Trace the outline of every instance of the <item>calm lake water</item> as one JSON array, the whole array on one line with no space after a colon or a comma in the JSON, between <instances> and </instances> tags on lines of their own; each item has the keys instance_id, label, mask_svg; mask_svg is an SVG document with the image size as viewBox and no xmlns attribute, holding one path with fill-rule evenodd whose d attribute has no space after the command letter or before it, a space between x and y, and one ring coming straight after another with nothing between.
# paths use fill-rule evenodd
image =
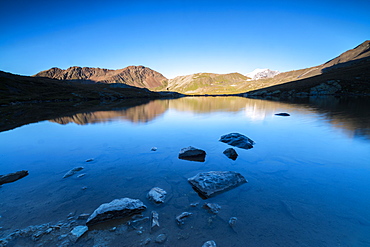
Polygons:
<instances>
[{"instance_id":1,"label":"calm lake water","mask_svg":"<svg viewBox=\"0 0 370 247\"><path fill-rule=\"evenodd\" d=\"M128 229L125 220L115 221L88 231L75 245L80 246L138 246L147 238L153 239L147 246L200 246L208 240L213 240L220 246L370 246L370 128L369 99L353 99L327 98L303 99L288 102L229 97L196 97L171 100L158 100L126 109L85 113L38 122L0 133L0 175L22 170L29 170L28 176L13 183L0 186L0 238L26 226L65 221L70 213L77 216L83 213L91 214L100 204L124 197L140 199L148 207L143 216L149 216L152 209L159 213L160 228L151 233L148 222L142 224L141 232ZM201 199L186 180L198 173L209 171L237 171L247 179L248 183L206 200ZM221 135L234 132L244 134L256 142L255 148L248 150L235 148L239 156L235 161L227 158L222 152L231 146L218 141ZM196 162L177 159L180 148L192 146L206 150L206 162ZM146 198L148 191L156 186L167 191L166 202L158 207ZM218 215L214 216L201 206L206 202L216 202L222 207ZM13 241L11 246L49 246L41 239L35 242L30 239L21 242ZM193 213L181 228L176 224L175 217L185 211ZM84 166L83 170L68 178L62 178L66 172L77 166ZM163 244L154 243L154 239L161 233L167 234L167 241ZM228 224L230 217L239 218L233 229ZM274 116L280 112L289 112L291 117ZM190 207L190 203L201 203L196 207ZM117 227L116 231L109 231L113 226ZM158 151L150 151L155 146ZM93 162L85 162L92 157Z\"/></svg>"}]
</instances>

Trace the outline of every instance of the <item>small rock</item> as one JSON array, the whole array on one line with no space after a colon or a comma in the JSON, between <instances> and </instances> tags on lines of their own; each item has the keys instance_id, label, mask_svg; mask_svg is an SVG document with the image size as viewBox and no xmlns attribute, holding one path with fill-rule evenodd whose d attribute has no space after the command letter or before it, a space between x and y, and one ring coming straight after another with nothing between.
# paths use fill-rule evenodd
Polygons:
<instances>
[{"instance_id":1,"label":"small rock","mask_svg":"<svg viewBox=\"0 0 370 247\"><path fill-rule=\"evenodd\" d=\"M157 151L157 147L153 147L152 146L151 151Z\"/></svg>"},{"instance_id":2,"label":"small rock","mask_svg":"<svg viewBox=\"0 0 370 247\"><path fill-rule=\"evenodd\" d=\"M208 241L203 244L202 247L216 247L216 245L215 241L211 240L212 241Z\"/></svg>"},{"instance_id":3,"label":"small rock","mask_svg":"<svg viewBox=\"0 0 370 247\"><path fill-rule=\"evenodd\" d=\"M205 160L206 152L203 150L195 148L191 146L189 146L189 147L181 149L179 153L179 154L178 158L181 159L192 161L204 162Z\"/></svg>"},{"instance_id":4,"label":"small rock","mask_svg":"<svg viewBox=\"0 0 370 247\"><path fill-rule=\"evenodd\" d=\"M191 203L190 206L193 207L197 207L199 205L198 201L197 203Z\"/></svg>"},{"instance_id":5,"label":"small rock","mask_svg":"<svg viewBox=\"0 0 370 247\"><path fill-rule=\"evenodd\" d=\"M151 229L155 228L153 227L158 227L160 226L159 221L159 215L156 211L152 211L151 216Z\"/></svg>"},{"instance_id":6,"label":"small rock","mask_svg":"<svg viewBox=\"0 0 370 247\"><path fill-rule=\"evenodd\" d=\"M84 162L91 162L95 160L92 158L88 159Z\"/></svg>"},{"instance_id":7,"label":"small rock","mask_svg":"<svg viewBox=\"0 0 370 247\"><path fill-rule=\"evenodd\" d=\"M108 230L111 232L113 232L117 230L117 227L112 227L112 228Z\"/></svg>"},{"instance_id":8,"label":"small rock","mask_svg":"<svg viewBox=\"0 0 370 247\"><path fill-rule=\"evenodd\" d=\"M53 230L53 228L51 227L49 228L45 231L45 234L48 234L52 232Z\"/></svg>"},{"instance_id":9,"label":"small rock","mask_svg":"<svg viewBox=\"0 0 370 247\"><path fill-rule=\"evenodd\" d=\"M86 226L76 226L76 228L75 226L71 232L70 231L71 235L72 240L76 242L84 233L88 231L88 227Z\"/></svg>"},{"instance_id":10,"label":"small rock","mask_svg":"<svg viewBox=\"0 0 370 247\"><path fill-rule=\"evenodd\" d=\"M147 196L148 198L156 203L164 203L165 198L167 193L166 191L160 188L156 187L153 187L149 192Z\"/></svg>"},{"instance_id":11,"label":"small rock","mask_svg":"<svg viewBox=\"0 0 370 247\"><path fill-rule=\"evenodd\" d=\"M112 219L121 218L139 213L145 210L146 206L138 199L124 198L116 199L111 202L100 205L91 215L87 220L86 225L91 225L106 221Z\"/></svg>"},{"instance_id":12,"label":"small rock","mask_svg":"<svg viewBox=\"0 0 370 247\"><path fill-rule=\"evenodd\" d=\"M231 217L229 220L229 225L232 227L234 227L236 223L237 219L236 217Z\"/></svg>"},{"instance_id":13,"label":"small rock","mask_svg":"<svg viewBox=\"0 0 370 247\"><path fill-rule=\"evenodd\" d=\"M219 141L226 143L232 146L234 146L245 149L251 149L255 143L254 141L244 135L243 135L239 133L231 133L221 136L221 137Z\"/></svg>"},{"instance_id":14,"label":"small rock","mask_svg":"<svg viewBox=\"0 0 370 247\"><path fill-rule=\"evenodd\" d=\"M77 219L80 220L84 220L89 219L87 218L91 215L87 214L80 214Z\"/></svg>"},{"instance_id":15,"label":"small rock","mask_svg":"<svg viewBox=\"0 0 370 247\"><path fill-rule=\"evenodd\" d=\"M165 234L160 234L160 236L159 234L155 240L156 243L164 243L166 241L167 237Z\"/></svg>"},{"instance_id":16,"label":"small rock","mask_svg":"<svg viewBox=\"0 0 370 247\"><path fill-rule=\"evenodd\" d=\"M85 186L84 186L80 189L85 190L89 187Z\"/></svg>"},{"instance_id":17,"label":"small rock","mask_svg":"<svg viewBox=\"0 0 370 247\"><path fill-rule=\"evenodd\" d=\"M140 230L136 232L138 235L142 235L143 233L144 232Z\"/></svg>"},{"instance_id":18,"label":"small rock","mask_svg":"<svg viewBox=\"0 0 370 247\"><path fill-rule=\"evenodd\" d=\"M65 178L69 177L73 175L77 172L82 170L83 169L85 168L81 166L82 167L76 167L67 172L63 177L64 178Z\"/></svg>"},{"instance_id":19,"label":"small rock","mask_svg":"<svg viewBox=\"0 0 370 247\"><path fill-rule=\"evenodd\" d=\"M4 175L0 175L0 185L7 183L15 182L16 181L28 175L29 174L28 171L24 170L20 171L19 171L12 173L11 173Z\"/></svg>"},{"instance_id":20,"label":"small rock","mask_svg":"<svg viewBox=\"0 0 370 247\"><path fill-rule=\"evenodd\" d=\"M67 217L68 218L75 216L74 215L74 213L72 212L70 212Z\"/></svg>"},{"instance_id":21,"label":"small rock","mask_svg":"<svg viewBox=\"0 0 370 247\"><path fill-rule=\"evenodd\" d=\"M199 173L195 176L188 179L188 181L192 186L194 190L198 192L201 197L208 198L214 196L218 194L234 188L244 183L247 183L247 180L239 173L231 171L211 171L209 172Z\"/></svg>"},{"instance_id":22,"label":"small rock","mask_svg":"<svg viewBox=\"0 0 370 247\"><path fill-rule=\"evenodd\" d=\"M223 153L224 154L229 158L233 160L236 160L238 156L237 151L236 153L235 149L231 148L226 149Z\"/></svg>"},{"instance_id":23,"label":"small rock","mask_svg":"<svg viewBox=\"0 0 370 247\"><path fill-rule=\"evenodd\" d=\"M184 212L182 213L176 217L176 221L178 225L183 225L184 223L184 219L192 215L193 214L188 212Z\"/></svg>"},{"instance_id":24,"label":"small rock","mask_svg":"<svg viewBox=\"0 0 370 247\"><path fill-rule=\"evenodd\" d=\"M221 209L221 206L219 204L215 203L206 203L202 206L207 209L208 209L209 212L214 214L218 214L220 209Z\"/></svg>"},{"instance_id":25,"label":"small rock","mask_svg":"<svg viewBox=\"0 0 370 247\"><path fill-rule=\"evenodd\" d=\"M286 113L277 113L274 115L279 116L290 116L290 114Z\"/></svg>"},{"instance_id":26,"label":"small rock","mask_svg":"<svg viewBox=\"0 0 370 247\"><path fill-rule=\"evenodd\" d=\"M146 245L150 243L151 242L151 238L148 238L144 240L142 244L142 245Z\"/></svg>"},{"instance_id":27,"label":"small rock","mask_svg":"<svg viewBox=\"0 0 370 247\"><path fill-rule=\"evenodd\" d=\"M80 178L86 175L86 173L85 173L78 175L77 178Z\"/></svg>"}]
</instances>

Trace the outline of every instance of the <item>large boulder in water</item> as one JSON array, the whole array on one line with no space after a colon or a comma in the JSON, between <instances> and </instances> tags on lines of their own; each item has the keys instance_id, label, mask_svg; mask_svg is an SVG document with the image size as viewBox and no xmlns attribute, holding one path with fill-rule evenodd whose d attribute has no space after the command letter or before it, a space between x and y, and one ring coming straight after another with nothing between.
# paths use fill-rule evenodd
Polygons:
<instances>
[{"instance_id":1,"label":"large boulder in water","mask_svg":"<svg viewBox=\"0 0 370 247\"><path fill-rule=\"evenodd\" d=\"M189 178L188 181L192 186L194 190L198 192L199 195L203 198L208 198L214 196L218 194L234 188L244 183L247 183L247 180L239 173L232 171L211 171L209 172L199 173L193 177Z\"/></svg>"},{"instance_id":2,"label":"large boulder in water","mask_svg":"<svg viewBox=\"0 0 370 247\"><path fill-rule=\"evenodd\" d=\"M205 161L206 152L203 150L189 146L189 147L181 149L179 153L179 159L184 159L186 160L203 162Z\"/></svg>"},{"instance_id":3,"label":"large boulder in water","mask_svg":"<svg viewBox=\"0 0 370 247\"><path fill-rule=\"evenodd\" d=\"M86 225L92 225L109 220L118 218L122 218L128 216L139 213L145 210L146 206L138 199L124 198L116 199L111 202L100 205L91 215L87 220Z\"/></svg>"},{"instance_id":4,"label":"large boulder in water","mask_svg":"<svg viewBox=\"0 0 370 247\"><path fill-rule=\"evenodd\" d=\"M20 171L19 171L12 173L11 173L4 175L0 175L0 185L7 183L10 183L18 180L28 175L29 174L28 171L24 170Z\"/></svg>"},{"instance_id":5,"label":"large boulder in water","mask_svg":"<svg viewBox=\"0 0 370 247\"><path fill-rule=\"evenodd\" d=\"M221 137L219 141L226 143L232 146L234 146L245 149L251 149L255 143L254 141L244 135L243 135L239 133L231 133L221 136Z\"/></svg>"}]
</instances>

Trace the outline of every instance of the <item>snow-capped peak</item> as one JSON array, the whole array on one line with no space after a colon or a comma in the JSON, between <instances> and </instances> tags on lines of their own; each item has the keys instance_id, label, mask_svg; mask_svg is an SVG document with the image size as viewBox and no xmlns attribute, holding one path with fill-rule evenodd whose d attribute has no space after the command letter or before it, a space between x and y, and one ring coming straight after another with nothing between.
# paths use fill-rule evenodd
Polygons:
<instances>
[{"instance_id":1,"label":"snow-capped peak","mask_svg":"<svg viewBox=\"0 0 370 247\"><path fill-rule=\"evenodd\" d=\"M256 80L266 78L271 78L275 76L281 72L277 71L273 71L269 69L258 69L258 68L251 72L246 74L246 76L251 78L252 80Z\"/></svg>"}]
</instances>

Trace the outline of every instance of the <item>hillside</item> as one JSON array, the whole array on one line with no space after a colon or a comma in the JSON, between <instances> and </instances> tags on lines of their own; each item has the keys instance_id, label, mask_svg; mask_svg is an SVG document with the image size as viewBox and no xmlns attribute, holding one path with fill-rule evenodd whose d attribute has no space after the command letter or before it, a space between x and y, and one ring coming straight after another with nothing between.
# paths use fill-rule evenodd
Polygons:
<instances>
[{"instance_id":1,"label":"hillside","mask_svg":"<svg viewBox=\"0 0 370 247\"><path fill-rule=\"evenodd\" d=\"M241 74L237 73L224 74L204 73L199 73L185 76L179 76L173 79L169 80L167 88L168 90L182 93L191 94L206 94L210 93L215 94L231 93L238 92L239 87L249 78Z\"/></svg>"},{"instance_id":2,"label":"hillside","mask_svg":"<svg viewBox=\"0 0 370 247\"><path fill-rule=\"evenodd\" d=\"M305 94L311 94L311 88L313 94L325 94L340 93L344 94L351 93L369 93L370 74L370 41L366 41L353 49L347 51L335 58L321 65L304 69L281 73L272 78L252 81L245 85L245 92L249 92L249 95L276 94L278 90L286 92L296 90L294 93L303 92ZM327 88L333 88L328 91Z\"/></svg>"},{"instance_id":3,"label":"hillside","mask_svg":"<svg viewBox=\"0 0 370 247\"><path fill-rule=\"evenodd\" d=\"M161 88L167 85L167 79L161 74L149 68L142 66L131 66L121 69L115 70L103 69L99 68L81 67L74 66L69 68L65 70L58 68L53 68L38 73L33 77L43 77L61 80L66 80L78 82L86 84L99 83L104 83L108 84L115 83L120 83L141 88L146 88L150 89Z\"/></svg>"}]
</instances>

